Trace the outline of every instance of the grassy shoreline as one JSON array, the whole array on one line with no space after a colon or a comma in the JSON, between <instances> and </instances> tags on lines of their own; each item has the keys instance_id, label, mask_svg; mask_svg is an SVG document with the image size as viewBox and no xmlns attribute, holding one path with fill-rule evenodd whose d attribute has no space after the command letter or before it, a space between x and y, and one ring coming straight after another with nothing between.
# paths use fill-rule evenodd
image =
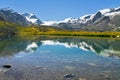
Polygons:
<instances>
[{"instance_id":1,"label":"grassy shoreline","mask_svg":"<svg viewBox=\"0 0 120 80\"><path fill-rule=\"evenodd\" d=\"M107 37L116 38L120 38L120 32L96 32L82 31L49 31L45 32L33 30L31 31L21 31L17 34L22 36L26 35L30 36L31 35L38 35L51 36L73 36L80 37L78 36L85 37Z\"/></svg>"}]
</instances>

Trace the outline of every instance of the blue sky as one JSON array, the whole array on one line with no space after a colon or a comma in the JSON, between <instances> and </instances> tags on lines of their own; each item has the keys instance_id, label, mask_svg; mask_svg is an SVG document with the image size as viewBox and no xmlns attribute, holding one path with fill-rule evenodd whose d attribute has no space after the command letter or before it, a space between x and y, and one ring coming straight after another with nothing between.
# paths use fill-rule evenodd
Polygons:
<instances>
[{"instance_id":1,"label":"blue sky","mask_svg":"<svg viewBox=\"0 0 120 80\"><path fill-rule=\"evenodd\" d=\"M62 20L66 18L72 17L77 18L84 15L89 14L95 13L97 11L101 9L109 8L120 7L120 0L0 0L0 8L10 7L14 10L21 13L33 13L37 15L41 20Z\"/></svg>"}]
</instances>

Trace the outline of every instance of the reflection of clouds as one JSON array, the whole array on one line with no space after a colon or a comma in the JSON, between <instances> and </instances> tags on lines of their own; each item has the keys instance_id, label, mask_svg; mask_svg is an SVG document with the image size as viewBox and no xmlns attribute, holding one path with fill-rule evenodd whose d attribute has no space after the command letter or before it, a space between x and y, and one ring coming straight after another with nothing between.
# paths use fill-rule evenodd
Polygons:
<instances>
[{"instance_id":1,"label":"reflection of clouds","mask_svg":"<svg viewBox=\"0 0 120 80\"><path fill-rule=\"evenodd\" d=\"M33 49L38 47L38 45L34 42L33 42L27 46L26 50L33 52L35 51Z\"/></svg>"},{"instance_id":2,"label":"reflection of clouds","mask_svg":"<svg viewBox=\"0 0 120 80\"><path fill-rule=\"evenodd\" d=\"M79 44L72 43L68 44L70 43L62 43L58 41L46 40L45 41L41 41L42 43L42 45L59 45L63 46L67 48L75 48L73 47L78 48L79 48L85 51L89 51L90 50L94 52L96 51L92 48L93 47L84 42L80 42Z\"/></svg>"}]
</instances>

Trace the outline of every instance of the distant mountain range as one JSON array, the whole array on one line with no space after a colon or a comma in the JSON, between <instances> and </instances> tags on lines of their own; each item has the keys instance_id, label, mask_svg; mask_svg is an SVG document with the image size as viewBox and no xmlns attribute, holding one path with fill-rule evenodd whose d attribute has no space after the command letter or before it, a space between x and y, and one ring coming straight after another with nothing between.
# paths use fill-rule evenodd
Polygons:
<instances>
[{"instance_id":1,"label":"distant mountain range","mask_svg":"<svg viewBox=\"0 0 120 80\"><path fill-rule=\"evenodd\" d=\"M44 25L55 26L65 29L72 30L82 30L97 31L114 31L118 30L119 32L120 28L120 7L116 8L113 8L100 10L93 14L85 15L79 18L68 18L62 21L56 21L44 22L43 26Z\"/></svg>"},{"instance_id":2,"label":"distant mountain range","mask_svg":"<svg viewBox=\"0 0 120 80\"><path fill-rule=\"evenodd\" d=\"M33 14L25 13L19 13L14 11L10 8L4 8L0 9L0 20L5 21L16 23L22 25L44 25L49 26L58 27L62 29L69 30L81 30L96 31L120 31L120 7L116 8L113 8L100 10L93 14L86 15L79 18L68 18L62 21L41 21L38 17Z\"/></svg>"}]
</instances>

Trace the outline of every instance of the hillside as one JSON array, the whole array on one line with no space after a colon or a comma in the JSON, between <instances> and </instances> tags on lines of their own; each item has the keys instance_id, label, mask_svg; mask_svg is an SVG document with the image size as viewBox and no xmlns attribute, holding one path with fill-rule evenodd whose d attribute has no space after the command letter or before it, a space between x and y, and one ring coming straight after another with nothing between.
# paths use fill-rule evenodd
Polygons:
<instances>
[{"instance_id":1,"label":"hillside","mask_svg":"<svg viewBox=\"0 0 120 80\"><path fill-rule=\"evenodd\" d=\"M32 24L36 25L39 25L43 22L33 14L32 13L28 14L30 13L22 13L16 12L12 9L8 7L9 8L4 8L0 9L0 20L9 22L14 23L21 25L24 25L22 26L27 25L34 25Z\"/></svg>"}]
</instances>

